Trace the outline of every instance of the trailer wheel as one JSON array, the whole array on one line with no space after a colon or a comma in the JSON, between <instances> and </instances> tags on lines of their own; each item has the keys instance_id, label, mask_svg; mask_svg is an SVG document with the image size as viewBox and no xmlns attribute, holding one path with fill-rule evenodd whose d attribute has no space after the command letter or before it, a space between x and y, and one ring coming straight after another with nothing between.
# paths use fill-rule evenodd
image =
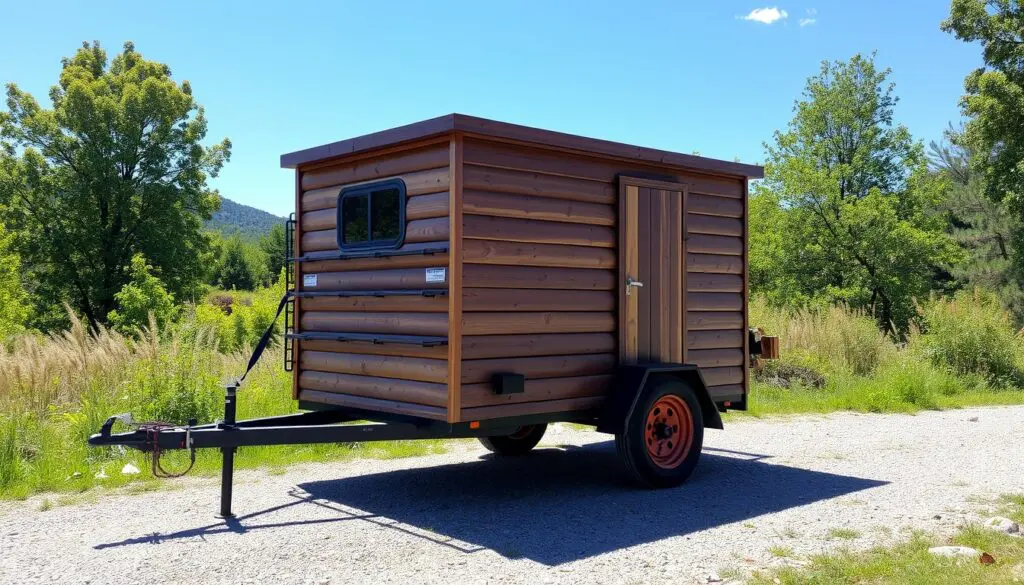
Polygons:
<instances>
[{"instance_id":1,"label":"trailer wheel","mask_svg":"<svg viewBox=\"0 0 1024 585\"><path fill-rule=\"evenodd\" d=\"M622 432L616 434L616 448L629 473L635 481L647 487L656 488L673 487L681 484L691 475L699 460L703 439L703 419L700 403L692 388L678 379L665 377L651 381L641 395Z\"/></svg>"},{"instance_id":2,"label":"trailer wheel","mask_svg":"<svg viewBox=\"0 0 1024 585\"><path fill-rule=\"evenodd\" d=\"M517 432L510 435L483 437L478 438L484 447L498 455L505 456L514 456L526 454L538 444L546 430L547 424L522 426Z\"/></svg>"}]
</instances>

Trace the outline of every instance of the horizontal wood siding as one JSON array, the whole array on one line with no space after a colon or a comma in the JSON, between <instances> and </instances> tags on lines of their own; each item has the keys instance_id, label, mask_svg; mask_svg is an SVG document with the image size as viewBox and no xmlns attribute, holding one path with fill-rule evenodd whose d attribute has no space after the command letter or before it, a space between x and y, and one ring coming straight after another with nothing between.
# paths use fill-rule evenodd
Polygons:
<instances>
[{"instance_id":1,"label":"horizontal wood siding","mask_svg":"<svg viewBox=\"0 0 1024 585\"><path fill-rule=\"evenodd\" d=\"M399 295L381 296L378 291L413 290L447 290L449 282L426 282L426 269L449 267L449 149L447 140L337 163L301 170L300 233L296 234L307 261L299 263L302 275L316 275L316 286L305 286L299 278L299 291L322 293L302 299L296 321L297 331L446 337L448 333L448 296ZM303 340L297 359L298 396L303 400L445 419L447 410L447 347L407 344ZM406 232L401 255L339 259L337 240L337 204L340 191L349 185L400 177L406 184ZM330 292L361 293L354 296L330 296Z\"/></svg>"},{"instance_id":2,"label":"horizontal wood siding","mask_svg":"<svg viewBox=\"0 0 1024 585\"><path fill-rule=\"evenodd\" d=\"M467 138L464 148L463 290L462 351L462 418L467 420L578 408L582 405L599 403L609 390L617 363L615 333L617 249L617 197L613 173L597 173L591 166L573 171L574 163L588 159ZM520 373L526 377L525 393L496 396L490 383L494 373Z\"/></svg>"},{"instance_id":3,"label":"horizontal wood siding","mask_svg":"<svg viewBox=\"0 0 1024 585\"><path fill-rule=\"evenodd\" d=\"M714 400L739 400L744 393L745 375L746 306L744 301L746 252L744 224L744 183L736 178L730 185L712 186L698 193L689 193L684 225L686 260L686 293L683 301L686 312L686 362L699 365Z\"/></svg>"}]
</instances>

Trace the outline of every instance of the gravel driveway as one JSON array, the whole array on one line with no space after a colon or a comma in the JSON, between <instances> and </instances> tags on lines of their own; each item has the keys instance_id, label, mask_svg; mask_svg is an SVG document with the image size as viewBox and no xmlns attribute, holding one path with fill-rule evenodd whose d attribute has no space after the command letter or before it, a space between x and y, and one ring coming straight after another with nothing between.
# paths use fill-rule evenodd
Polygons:
<instances>
[{"instance_id":1,"label":"gravel driveway","mask_svg":"<svg viewBox=\"0 0 1024 585\"><path fill-rule=\"evenodd\" d=\"M550 430L539 451L520 459L494 459L477 444L462 443L445 455L387 461L360 461L296 466L283 475L244 471L236 476L235 505L238 520L227 524L214 518L219 490L215 479L178 479L180 489L102 498L97 502L39 510L39 499L0 507L0 583L405 583L704 583L712 571L728 575L774 564L796 562L809 553L840 546L867 546L901 537L909 527L946 531L984 511L985 502L1003 493L1024 491L1024 406L921 413L915 416L846 414L727 423L726 431L708 431L704 455L695 475L680 489L641 492L624 485L613 446L604 435L560 426Z\"/></svg>"}]
</instances>

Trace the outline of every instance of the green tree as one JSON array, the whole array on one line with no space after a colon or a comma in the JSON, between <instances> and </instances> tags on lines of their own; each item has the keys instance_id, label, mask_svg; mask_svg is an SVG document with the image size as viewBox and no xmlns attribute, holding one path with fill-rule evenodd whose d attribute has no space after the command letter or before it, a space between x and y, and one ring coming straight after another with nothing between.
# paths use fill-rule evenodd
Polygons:
<instances>
[{"instance_id":1,"label":"green tree","mask_svg":"<svg viewBox=\"0 0 1024 585\"><path fill-rule=\"evenodd\" d=\"M1019 214L1014 211L1006 200L995 200L987 196L983 175L974 172L969 162L972 158L969 149L963 145L962 134L950 128L946 133L947 140L943 143L931 142L929 155L933 167L948 179L951 187L948 197L942 203L942 207L950 216L950 232L965 251L964 259L952 266L952 273L960 285L970 288L979 287L996 293L1004 308L1012 313L1019 324L1024 318L1024 289L1020 286L1024 277L1024 258L1020 257L1024 245L1024 224Z\"/></svg>"},{"instance_id":2,"label":"green tree","mask_svg":"<svg viewBox=\"0 0 1024 585\"><path fill-rule=\"evenodd\" d=\"M107 315L108 322L116 329L126 333L134 333L149 325L151 315L160 330L175 319L179 311L179 306L175 304L174 296L165 289L161 280L153 274L153 267L149 265L141 254L136 254L131 260L128 272L129 280L115 296L116 308Z\"/></svg>"},{"instance_id":3,"label":"green tree","mask_svg":"<svg viewBox=\"0 0 1024 585\"><path fill-rule=\"evenodd\" d=\"M774 241L761 235L752 237L752 247L770 243L774 262L756 247L751 253L751 279L753 290L787 303L840 302L871 311L883 327L904 331L915 312L914 299L928 296L936 268L957 259L958 248L945 231L946 217L934 211L946 185L928 169L922 143L913 141L906 127L893 124L893 108L897 100L888 81L889 70L877 71L873 57L856 56L848 61L824 62L818 75L809 78L802 98L795 103L793 119L785 131L776 131L773 144L767 144L766 178L755 190L750 225L775 232ZM753 213L769 215L754 218Z\"/></svg>"},{"instance_id":4,"label":"green tree","mask_svg":"<svg viewBox=\"0 0 1024 585\"><path fill-rule=\"evenodd\" d=\"M970 73L964 82L966 94L961 101L962 110L969 119L962 140L971 147L973 167L984 176L987 195L996 201L1008 199L1019 214L1024 208L1024 5L1018 0L953 0L949 18L942 23L942 29L967 42L980 42L985 66Z\"/></svg>"},{"instance_id":5,"label":"green tree","mask_svg":"<svg viewBox=\"0 0 1024 585\"><path fill-rule=\"evenodd\" d=\"M4 225L0 222L0 343L24 329L24 325L29 315L27 296L21 282L21 262L18 255L13 249L13 235L6 232Z\"/></svg>"},{"instance_id":6,"label":"green tree","mask_svg":"<svg viewBox=\"0 0 1024 585\"><path fill-rule=\"evenodd\" d=\"M19 247L31 278L40 282L38 302L44 307L69 302L94 325L102 322L115 305L115 295L127 281L132 256L141 253L159 269L169 290L181 298L195 297L202 278L208 243L200 227L218 206L219 196L206 185L208 177L216 176L231 153L228 139L207 148L201 144L207 134L207 120L187 81L175 82L167 65L144 59L129 41L111 62L98 43L86 44L72 57L63 60L59 81L49 92L52 109L43 108L34 97L12 84L7 85L7 112L0 112L0 202L10 204L9 227L18 233Z\"/></svg>"},{"instance_id":7,"label":"green tree","mask_svg":"<svg viewBox=\"0 0 1024 585\"><path fill-rule=\"evenodd\" d=\"M253 290L267 279L267 261L265 255L257 245L236 235L228 239L223 245L223 254L218 271L217 284L224 289L247 290Z\"/></svg>"},{"instance_id":8,"label":"green tree","mask_svg":"<svg viewBox=\"0 0 1024 585\"><path fill-rule=\"evenodd\" d=\"M270 278L274 278L281 273L285 266L286 246L286 236L284 226L280 224L274 224L266 235L262 236L259 243L261 249L266 256L266 272Z\"/></svg>"}]
</instances>

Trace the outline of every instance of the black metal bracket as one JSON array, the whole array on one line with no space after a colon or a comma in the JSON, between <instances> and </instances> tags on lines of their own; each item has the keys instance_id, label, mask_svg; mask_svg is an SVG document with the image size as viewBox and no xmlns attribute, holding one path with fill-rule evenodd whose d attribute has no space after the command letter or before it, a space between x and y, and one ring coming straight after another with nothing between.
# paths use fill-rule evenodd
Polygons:
<instances>
[{"instance_id":1,"label":"black metal bracket","mask_svg":"<svg viewBox=\"0 0 1024 585\"><path fill-rule=\"evenodd\" d=\"M301 332L288 334L290 338L299 340L335 341L342 342L359 341L377 344L393 344L416 345L427 347L439 346L448 344L448 338L440 336L387 335L362 333L330 332Z\"/></svg>"},{"instance_id":2,"label":"black metal bracket","mask_svg":"<svg viewBox=\"0 0 1024 585\"><path fill-rule=\"evenodd\" d=\"M338 252L324 252L322 253L314 252L290 259L293 261L300 262L307 262L327 260L340 260L364 258L379 258L400 256L421 255L430 255L447 253L449 249L448 245L417 249L381 250L377 250Z\"/></svg>"}]
</instances>

